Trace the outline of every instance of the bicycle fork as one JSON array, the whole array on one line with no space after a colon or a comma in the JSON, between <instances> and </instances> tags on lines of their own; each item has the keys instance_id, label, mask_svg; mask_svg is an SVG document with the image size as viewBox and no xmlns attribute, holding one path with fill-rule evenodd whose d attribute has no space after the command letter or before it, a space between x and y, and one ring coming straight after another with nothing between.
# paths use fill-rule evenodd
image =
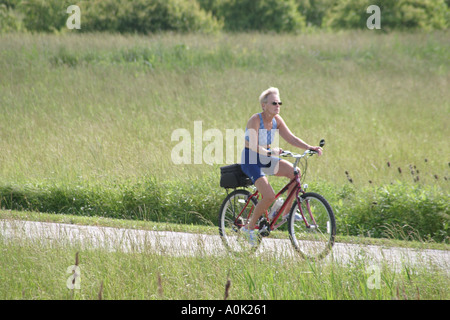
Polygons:
<instances>
[{"instance_id":1,"label":"bicycle fork","mask_svg":"<svg viewBox=\"0 0 450 320\"><path fill-rule=\"evenodd\" d=\"M305 224L307 229L315 229L317 228L317 224L311 210L310 204L308 200L306 199L302 199L300 198L297 193L297 198L298 208ZM303 211L302 204L302 203L306 201L306 205L305 205L312 223L310 225L307 220L306 218L305 220L305 215Z\"/></svg>"},{"instance_id":2,"label":"bicycle fork","mask_svg":"<svg viewBox=\"0 0 450 320\"><path fill-rule=\"evenodd\" d=\"M300 193L305 195L307 186L306 183L304 189L302 189L300 181L299 182L299 178L297 182L299 186L296 192L297 206L307 229L315 229L317 228L317 224L311 210L310 204L308 200L306 199L302 199L300 195ZM305 215L303 211L302 204L302 203L306 201L306 205L305 205L312 223L310 225L307 220L306 218L305 220Z\"/></svg>"}]
</instances>

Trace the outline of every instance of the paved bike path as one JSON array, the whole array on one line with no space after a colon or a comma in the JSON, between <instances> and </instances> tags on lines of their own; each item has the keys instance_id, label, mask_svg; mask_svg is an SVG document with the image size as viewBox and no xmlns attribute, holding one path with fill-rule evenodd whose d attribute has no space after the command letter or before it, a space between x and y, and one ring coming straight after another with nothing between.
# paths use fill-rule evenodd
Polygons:
<instances>
[{"instance_id":1,"label":"paved bike path","mask_svg":"<svg viewBox=\"0 0 450 320\"><path fill-rule=\"evenodd\" d=\"M219 236L178 232L128 229L55 223L9 220L0 220L0 239L18 241L22 240L45 241L54 241L60 244L74 245L83 248L99 247L114 251L115 250L147 252L154 252L160 254L180 256L207 255L223 255L227 254ZM450 251L425 249L395 248L385 248L380 246L339 243L334 244L332 254L326 257L324 261L335 261L343 263L351 263L359 258L370 264L382 264L386 262L397 268L402 268L406 265L422 265L426 267L434 267L441 268L450 273ZM279 258L295 258L296 254L289 240L265 238L255 254L271 254Z\"/></svg>"}]
</instances>

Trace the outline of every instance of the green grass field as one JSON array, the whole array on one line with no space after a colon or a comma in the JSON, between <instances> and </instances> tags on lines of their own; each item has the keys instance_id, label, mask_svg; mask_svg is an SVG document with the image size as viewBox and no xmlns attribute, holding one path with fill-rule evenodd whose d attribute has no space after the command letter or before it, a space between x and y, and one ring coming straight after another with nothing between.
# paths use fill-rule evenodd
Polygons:
<instances>
[{"instance_id":1,"label":"green grass field","mask_svg":"<svg viewBox=\"0 0 450 320\"><path fill-rule=\"evenodd\" d=\"M220 246L213 256L199 250L197 255L175 256L168 252L162 254L156 250L158 246L148 241L137 245L134 250L123 251L120 239L112 239L104 246L97 246L94 236L82 232L84 241L45 239L7 238L0 231L0 299L51 300L187 300L223 300L227 291L227 300L290 300L448 300L450 284L449 273L424 256L419 264L409 263L407 257L400 267L395 267L387 259L376 263L369 254L357 253L353 260L343 261L337 259L332 263L328 260L318 262L303 260L299 257L283 256L281 252L260 252L256 255L228 256ZM135 222L123 220L91 218L65 215L26 213L11 213L0 211L2 219L27 219L80 224L100 225L147 230L167 230L210 233L213 229L174 225L160 225L153 222ZM411 241L405 242L372 240L373 245L414 247ZM20 236L21 222L9 220L18 230ZM77 268L78 278L72 284L74 264ZM364 243L362 239L352 239L357 243ZM176 313L181 310L167 310L168 313Z\"/></svg>"},{"instance_id":2,"label":"green grass field","mask_svg":"<svg viewBox=\"0 0 450 320\"><path fill-rule=\"evenodd\" d=\"M149 36L94 34L76 35L0 34L0 207L50 212L187 223L216 223L217 210L226 192L219 187L219 167L226 162L225 157L214 163L174 165L170 154L178 142L170 138L176 129L186 129L194 137L194 121L201 121L203 132L217 128L224 136L227 129L243 130L249 117L260 110L257 98L269 86L279 87L284 104L281 114L293 132L312 145L325 138L327 143L323 157L311 159L306 180L312 189L326 196L336 210L339 234L386 236L379 228L384 224L417 230L421 238L448 241L449 116L450 94L448 89L450 52L449 32L380 34L368 31L295 35L248 34L182 35L169 33ZM274 187L279 187L284 182L274 178ZM201 150L205 152L211 142L205 141ZM240 151L234 153L234 159L239 159Z\"/></svg>"},{"instance_id":3,"label":"green grass field","mask_svg":"<svg viewBox=\"0 0 450 320\"><path fill-rule=\"evenodd\" d=\"M69 299L92 300L101 298L108 300L160 299L177 300L219 300L224 299L227 280L231 282L228 299L237 300L306 300L316 299L331 300L407 300L427 299L436 300L447 300L449 296L448 287L448 276L442 272L430 272L425 268L417 267L403 270L399 274L383 264L380 289L370 289L371 273L367 271L367 263L362 259L353 264L314 264L303 261L275 259L271 256L255 257L243 257L236 259L221 257L210 258L206 257L177 258L148 253L137 253L109 252L97 249L80 250L76 247L56 246L51 247L38 243L29 244L21 247L16 244L5 245L2 240L0 246L4 255L2 259L6 267L0 271L4 280L0 285L1 299L51 299L64 300ZM66 272L67 268L74 264L77 251L79 254L81 277L80 289L69 290L65 284L72 274Z\"/></svg>"}]
</instances>

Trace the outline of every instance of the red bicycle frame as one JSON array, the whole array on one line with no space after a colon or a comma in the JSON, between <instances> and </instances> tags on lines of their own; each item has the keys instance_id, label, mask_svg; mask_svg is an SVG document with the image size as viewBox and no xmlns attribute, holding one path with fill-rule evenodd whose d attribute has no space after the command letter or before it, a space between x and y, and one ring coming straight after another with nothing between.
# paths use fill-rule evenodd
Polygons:
<instances>
[{"instance_id":1,"label":"red bicycle frame","mask_svg":"<svg viewBox=\"0 0 450 320\"><path fill-rule=\"evenodd\" d=\"M296 196L297 202L301 204L300 193L304 194L306 192L302 189L301 185L299 173L295 170L295 177L283 188L276 194L274 201L288 190L293 183L297 185L291 192L288 196L279 210L277 214L274 218L270 223L270 230L272 231L283 225L286 221L281 222L276 225L276 223L282 213L294 195ZM249 204L252 198L259 199L259 191L257 190L248 198L244 207L236 218L235 223L238 226L243 226L238 224L238 220L242 214ZM303 211L301 206L298 206L300 213L307 228L310 228L311 226L305 218ZM306 206L313 225L317 225L309 207L309 202L307 202ZM253 205L249 213L247 219L250 219L254 209L255 205ZM266 210L265 214L266 220L268 217L268 213ZM254 229L259 229L258 224Z\"/></svg>"}]
</instances>

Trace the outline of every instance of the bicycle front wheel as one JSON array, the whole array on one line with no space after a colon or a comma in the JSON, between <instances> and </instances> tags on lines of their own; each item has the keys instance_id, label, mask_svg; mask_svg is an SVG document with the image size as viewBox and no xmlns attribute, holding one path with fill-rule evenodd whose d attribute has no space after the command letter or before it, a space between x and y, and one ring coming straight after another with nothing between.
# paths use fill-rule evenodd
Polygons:
<instances>
[{"instance_id":1,"label":"bicycle front wheel","mask_svg":"<svg viewBox=\"0 0 450 320\"><path fill-rule=\"evenodd\" d=\"M326 256L329 252L334 244L336 232L336 226L334 214L332 209L328 202L320 195L315 193L309 192L301 195L299 204L297 200L292 206L289 219L289 232L292 243L294 247L303 257L311 259L320 259ZM306 223L303 219L298 219L299 215L306 219Z\"/></svg>"},{"instance_id":2,"label":"bicycle front wheel","mask_svg":"<svg viewBox=\"0 0 450 320\"><path fill-rule=\"evenodd\" d=\"M234 252L246 252L254 250L259 246L261 239L258 234L252 244L246 236L246 235L241 232L241 228L247 224L253 211L257 203L257 199L253 198L249 201L248 201L252 194L248 191L241 188L230 193L223 202L219 214L219 233L225 246L226 246L229 251Z\"/></svg>"}]
</instances>

